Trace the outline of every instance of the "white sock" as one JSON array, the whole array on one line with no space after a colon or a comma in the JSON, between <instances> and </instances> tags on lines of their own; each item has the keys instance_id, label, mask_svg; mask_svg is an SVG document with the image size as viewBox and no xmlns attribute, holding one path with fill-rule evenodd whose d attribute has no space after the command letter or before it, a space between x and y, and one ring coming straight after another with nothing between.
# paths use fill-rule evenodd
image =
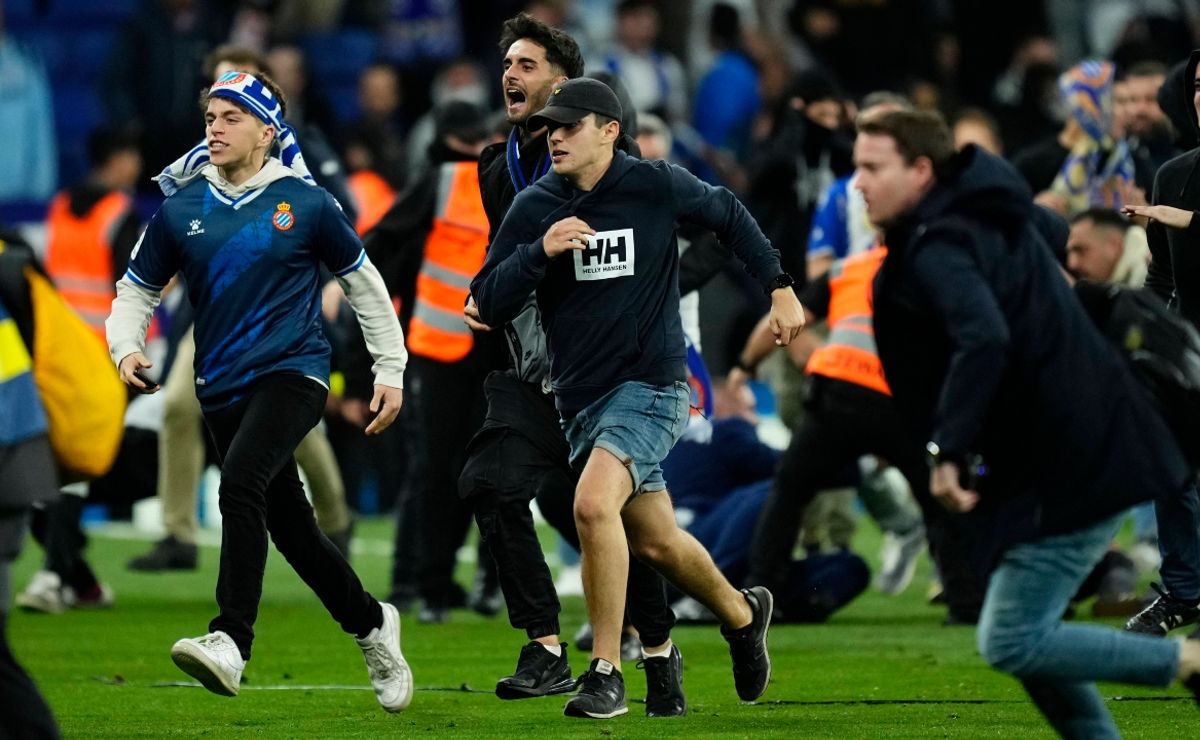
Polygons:
<instances>
[{"instance_id":1,"label":"white sock","mask_svg":"<svg viewBox=\"0 0 1200 740\"><path fill-rule=\"evenodd\" d=\"M543 648L557 657L562 657L562 644L548 645L541 643Z\"/></svg>"},{"instance_id":2,"label":"white sock","mask_svg":"<svg viewBox=\"0 0 1200 740\"><path fill-rule=\"evenodd\" d=\"M648 651L643 645L642 654L643 658L649 658L664 657L669 656L673 643L669 638L664 645L653 652Z\"/></svg>"}]
</instances>

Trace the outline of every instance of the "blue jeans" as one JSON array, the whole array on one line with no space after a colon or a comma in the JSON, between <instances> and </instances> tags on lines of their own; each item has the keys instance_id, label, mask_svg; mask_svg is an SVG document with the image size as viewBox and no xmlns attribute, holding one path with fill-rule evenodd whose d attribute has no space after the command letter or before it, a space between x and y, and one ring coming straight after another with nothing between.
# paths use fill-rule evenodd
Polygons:
<instances>
[{"instance_id":1,"label":"blue jeans","mask_svg":"<svg viewBox=\"0 0 1200 740\"><path fill-rule=\"evenodd\" d=\"M1182 493L1167 499L1157 499L1154 503L1158 527L1159 546L1162 559L1160 572L1163 584L1172 597L1190 603L1200 602L1200 492L1193 486Z\"/></svg>"},{"instance_id":2,"label":"blue jeans","mask_svg":"<svg viewBox=\"0 0 1200 740\"><path fill-rule=\"evenodd\" d=\"M1180 648L1177 643L1096 625L1062 623L1062 615L1079 586L1105 552L1124 519L1123 514L1068 534L1047 537L1013 546L1005 552L990 579L977 632L979 652L990 665L1018 678L1050 724L1065 738L1120 738L1094 681L1107 681L1167 686L1177 674Z\"/></svg>"},{"instance_id":3,"label":"blue jeans","mask_svg":"<svg viewBox=\"0 0 1200 740\"><path fill-rule=\"evenodd\" d=\"M635 381L626 381L614 388L563 424L570 451L571 466L582 470L594 447L604 449L614 455L628 470L632 479L634 497L644 492L664 491L666 487L660 464L681 436L687 424L691 399L689 386L680 380L664 387Z\"/></svg>"}]
</instances>

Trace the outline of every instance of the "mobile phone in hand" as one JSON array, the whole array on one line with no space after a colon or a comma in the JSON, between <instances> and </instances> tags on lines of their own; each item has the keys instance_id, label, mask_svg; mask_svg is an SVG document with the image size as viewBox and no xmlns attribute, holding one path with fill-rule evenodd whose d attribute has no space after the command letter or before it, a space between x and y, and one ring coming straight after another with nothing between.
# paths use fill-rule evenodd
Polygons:
<instances>
[{"instance_id":1,"label":"mobile phone in hand","mask_svg":"<svg viewBox=\"0 0 1200 740\"><path fill-rule=\"evenodd\" d=\"M138 389L140 392L147 393L151 392L159 388L159 384L150 378L139 368L132 371L133 376L143 383L147 387L144 389Z\"/></svg>"}]
</instances>

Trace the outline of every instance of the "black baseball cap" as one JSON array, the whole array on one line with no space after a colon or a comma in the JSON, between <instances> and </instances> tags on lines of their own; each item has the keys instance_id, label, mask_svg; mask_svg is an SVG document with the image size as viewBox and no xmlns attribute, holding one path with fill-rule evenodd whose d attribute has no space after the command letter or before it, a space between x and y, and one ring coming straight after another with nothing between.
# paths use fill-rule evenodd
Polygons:
<instances>
[{"instance_id":1,"label":"black baseball cap","mask_svg":"<svg viewBox=\"0 0 1200 740\"><path fill-rule=\"evenodd\" d=\"M551 123L564 124L575 123L591 113L620 121L623 114L622 107L617 96L609 86L593 78L582 77L567 80L553 88L546 105L543 109L529 118L527 126L530 131L535 131Z\"/></svg>"}]
</instances>

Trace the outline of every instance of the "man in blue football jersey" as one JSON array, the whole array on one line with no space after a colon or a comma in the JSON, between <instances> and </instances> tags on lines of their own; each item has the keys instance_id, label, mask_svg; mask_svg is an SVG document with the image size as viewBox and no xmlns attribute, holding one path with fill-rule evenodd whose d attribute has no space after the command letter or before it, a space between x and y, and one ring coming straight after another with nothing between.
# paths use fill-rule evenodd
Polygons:
<instances>
[{"instance_id":1,"label":"man in blue football jersey","mask_svg":"<svg viewBox=\"0 0 1200 740\"><path fill-rule=\"evenodd\" d=\"M284 121L285 99L271 79L232 71L218 79L204 97L206 140L168 173L175 190L156 214L135 249L106 326L111 354L125 383L144 393L158 390L141 372L152 365L142 352L146 326L164 287L181 270L195 311L195 383L205 422L221 457L222 548L216 595L219 611L203 637L179 640L171 650L174 662L215 694L237 695L241 674L250 655L267 553L267 535L343 629L358 638L379 703L388 711L404 710L412 698L412 676L401 652L398 611L370 597L345 559L317 527L292 458L297 444L320 419L328 390L330 348L319 324L321 263L335 275L355 310L375 363L376 386L370 409L379 413L365 432L378 435L395 419L402 402L402 379L407 359L401 330L382 280L333 196L311 182L292 131Z\"/></svg>"}]
</instances>

